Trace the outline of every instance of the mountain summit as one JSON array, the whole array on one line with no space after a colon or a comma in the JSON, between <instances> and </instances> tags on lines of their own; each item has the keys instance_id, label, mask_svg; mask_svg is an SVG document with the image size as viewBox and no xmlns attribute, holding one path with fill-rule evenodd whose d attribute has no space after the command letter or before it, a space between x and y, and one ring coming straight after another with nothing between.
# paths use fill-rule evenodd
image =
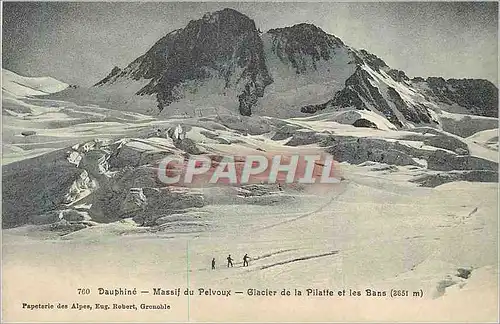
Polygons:
<instances>
[{"instance_id":1,"label":"mountain summit","mask_svg":"<svg viewBox=\"0 0 500 324\"><path fill-rule=\"evenodd\" d=\"M137 92L138 95L156 95L160 112L174 102L183 98L191 92L196 91L201 87L205 87L207 91L222 93L229 89L238 100L239 104L238 109L242 115L249 115L251 106L256 102L257 98L262 96L264 89L272 80L266 68L262 47L262 42L253 20L235 10L225 9L214 13L207 13L202 19L191 21L184 29L180 29L168 34L157 42L149 51L134 61L122 71L113 70L106 78L96 84L97 86L111 84L121 79L128 78L135 80L148 79L149 83Z\"/></svg>"},{"instance_id":2,"label":"mountain summit","mask_svg":"<svg viewBox=\"0 0 500 324\"><path fill-rule=\"evenodd\" d=\"M316 69L316 63L320 60L329 60L332 56L331 50L344 46L343 42L334 36L326 33L321 29L311 24L302 23L289 27L272 29L267 32L273 40L273 53L279 57L281 61L289 61L298 74L303 73L312 68ZM311 66L308 66L308 58L310 58Z\"/></svg>"},{"instance_id":3,"label":"mountain summit","mask_svg":"<svg viewBox=\"0 0 500 324\"><path fill-rule=\"evenodd\" d=\"M262 34L249 17L232 9L223 10L205 14L201 19L190 21L185 28L173 31L163 37L146 52L123 69L115 67L110 74L96 84L95 88L101 89L108 94L118 91L125 91L134 97L145 98L155 102L158 112L163 115L205 115L217 113L235 113L248 116L254 114L282 117L302 116L324 110L342 111L354 109L372 111L384 117L397 128L406 128L416 124L438 125L441 110L457 113L497 117L498 91L494 85L485 80L445 80L441 78L408 78L404 71L392 69L380 58L364 50L358 50L348 46L335 36L327 33L315 25L303 23L288 27L272 29Z\"/></svg>"}]
</instances>

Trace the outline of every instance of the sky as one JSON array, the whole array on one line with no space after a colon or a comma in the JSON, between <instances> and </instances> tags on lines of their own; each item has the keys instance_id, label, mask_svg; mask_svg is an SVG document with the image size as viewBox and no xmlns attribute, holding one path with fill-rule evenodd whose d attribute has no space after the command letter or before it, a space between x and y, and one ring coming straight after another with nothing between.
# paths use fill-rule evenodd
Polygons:
<instances>
[{"instance_id":1,"label":"sky","mask_svg":"<svg viewBox=\"0 0 500 324\"><path fill-rule=\"evenodd\" d=\"M68 83L89 86L106 76L114 66L124 67L144 53L159 39L172 30L184 27L190 20L199 19L206 13L226 8L233 8L249 16L262 31L304 22L311 23L340 38L348 45L359 49L363 48L381 58L392 68L403 70L410 76L441 76L445 78L477 78L488 79L497 85L498 79L498 4L494 2L367 2L363 3L329 2L235 2L86 2L3 2L2 33L2 55L3 67L25 76L51 76Z\"/></svg>"}]
</instances>

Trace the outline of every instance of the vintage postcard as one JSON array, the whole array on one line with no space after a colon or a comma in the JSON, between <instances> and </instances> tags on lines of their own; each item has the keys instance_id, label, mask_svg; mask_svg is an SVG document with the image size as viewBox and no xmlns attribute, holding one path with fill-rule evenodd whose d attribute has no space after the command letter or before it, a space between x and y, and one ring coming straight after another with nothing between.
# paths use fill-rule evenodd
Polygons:
<instances>
[{"instance_id":1,"label":"vintage postcard","mask_svg":"<svg viewBox=\"0 0 500 324\"><path fill-rule=\"evenodd\" d=\"M2 319L4 323L216 322L498 322L498 157L498 2L10 2L2 2L2 246Z\"/></svg>"}]
</instances>

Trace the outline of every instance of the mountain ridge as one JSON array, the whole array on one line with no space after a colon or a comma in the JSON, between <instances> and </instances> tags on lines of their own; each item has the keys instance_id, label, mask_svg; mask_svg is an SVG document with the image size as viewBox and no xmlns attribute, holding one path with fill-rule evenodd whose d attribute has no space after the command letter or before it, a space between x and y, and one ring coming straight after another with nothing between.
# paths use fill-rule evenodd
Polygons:
<instances>
[{"instance_id":1,"label":"mountain ridge","mask_svg":"<svg viewBox=\"0 0 500 324\"><path fill-rule=\"evenodd\" d=\"M498 117L498 90L491 82L479 79L445 79L441 77L409 78L404 71L390 68L383 59L363 49L358 50L348 46L339 38L310 23L300 23L289 27L273 28L262 34L250 17L235 10L227 8L207 15L200 19L191 21L183 28L170 32L159 40L146 52L123 69L115 67L108 76L96 83L95 87L112 87L115 82L148 81L134 95L155 97L158 113L167 116L188 106L202 114L206 111L211 114L219 110L248 116L254 113L289 117L315 113L323 109L336 110L351 109L375 111L385 117L398 128L407 128L413 125L435 125L440 123L436 115L442 111L491 117Z\"/></svg>"}]
</instances>

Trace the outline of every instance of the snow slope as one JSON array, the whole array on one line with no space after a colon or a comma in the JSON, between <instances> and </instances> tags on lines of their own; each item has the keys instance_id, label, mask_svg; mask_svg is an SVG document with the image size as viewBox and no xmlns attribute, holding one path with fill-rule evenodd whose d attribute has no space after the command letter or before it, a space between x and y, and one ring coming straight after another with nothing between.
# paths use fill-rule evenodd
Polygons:
<instances>
[{"instance_id":1,"label":"snow slope","mask_svg":"<svg viewBox=\"0 0 500 324\"><path fill-rule=\"evenodd\" d=\"M484 146L493 150L497 150L498 152L498 129L491 129L489 130L481 131L476 133L473 135L469 136L466 140L471 141L477 144Z\"/></svg>"},{"instance_id":2,"label":"snow slope","mask_svg":"<svg viewBox=\"0 0 500 324\"><path fill-rule=\"evenodd\" d=\"M17 300L30 291L33 301L42 298L42 291L60 299L75 293L68 287L78 287L85 281L93 291L100 287L136 287L140 289L189 287L197 292L188 299L184 296L164 298L172 307L171 312L149 312L147 320L170 321L235 321L243 318L252 319L259 313L259 320L322 321L364 321L393 320L455 320L488 321L495 320L498 306L497 195L497 184L452 183L439 189L416 188L389 176L369 178L370 172L351 165L345 174L350 180L329 192L313 196L295 193L295 204L270 206L212 205L185 214L162 230L152 233L127 221L94 226L60 237L34 227L23 227L3 231L4 251L3 285L4 299ZM301 289L361 290L363 297L251 297L245 294L250 288L264 290ZM385 292L395 289L424 292L424 298L411 297L398 299L366 297L365 289ZM210 230L181 233L182 219L188 219L192 214L211 224ZM9 307L3 316L25 320L48 318L46 313L21 312ZM117 320L138 321L145 318L142 312L124 313L112 309L105 314ZM232 289L232 297L198 296L197 288ZM58 315L61 320L70 317L82 320L102 318L99 313L79 313L60 311ZM141 302L159 304L159 296L150 295L141 296ZM242 268L240 258L247 252L251 258L250 267ZM235 260L235 268L226 269L225 258L230 253ZM470 279L459 278L458 269L472 269ZM131 296L117 296L112 302L131 303ZM50 286L57 277L63 290L50 290ZM209 312L207 308L224 305L225 312ZM15 283L7 279L20 274L26 279ZM92 296L94 302L110 302L104 297ZM212 257L216 258L217 270L209 269ZM265 311L271 302L275 312ZM239 290L246 292L240 296L233 293ZM77 298L81 303L87 299Z\"/></svg>"},{"instance_id":3,"label":"snow slope","mask_svg":"<svg viewBox=\"0 0 500 324\"><path fill-rule=\"evenodd\" d=\"M305 115L300 112L300 108L307 105L319 104L326 101L338 91L342 89L346 80L355 71L355 65L349 63L353 60L352 54L347 47L328 48L330 58L327 60L321 59L315 62L311 57L304 55L304 59L307 63L307 68L299 74L289 61L283 60L275 52L280 50L275 48L275 39L266 33L263 37L264 51L269 72L273 79L273 83L266 87L263 98L259 100L253 110L255 114L282 118L300 116Z\"/></svg>"},{"instance_id":4,"label":"snow slope","mask_svg":"<svg viewBox=\"0 0 500 324\"><path fill-rule=\"evenodd\" d=\"M50 77L27 77L19 75L11 71L2 68L2 91L4 96L24 97L29 96L44 95L58 92L65 89L70 85Z\"/></svg>"},{"instance_id":5,"label":"snow slope","mask_svg":"<svg viewBox=\"0 0 500 324\"><path fill-rule=\"evenodd\" d=\"M71 102L45 99L25 98L2 97L2 112L3 116L2 139L3 165L17 161L33 157L62 148L71 146L80 143L83 139L104 138L114 138L135 132L141 129L155 129L153 122L156 118L136 113L109 109L88 105L78 105Z\"/></svg>"},{"instance_id":6,"label":"snow slope","mask_svg":"<svg viewBox=\"0 0 500 324\"><path fill-rule=\"evenodd\" d=\"M498 129L475 131L468 138L429 126L400 130L376 111L347 109L343 112L328 108L311 116L282 118L221 113L196 117L163 118L59 100L13 97L3 101L3 264L2 299L21 303L29 295L29 302L71 300L81 303L131 303L131 296L97 296L97 288L135 287L151 291L154 287L232 289L233 297L167 297L142 294L139 303L170 303L172 310L147 312L148 321L232 321L252 320L269 321L392 321L425 320L494 321L498 319ZM282 192L274 185L240 188L226 187L168 187L157 181L157 162L165 156L244 154L301 154L325 151L334 156L339 184L328 186L285 186ZM60 310L56 312L28 312L7 303L3 315L5 319L48 321L145 321L145 312L80 312ZM248 289L282 289L360 290L360 297L251 297L246 293ZM367 297L366 289L389 292L393 289L409 290L411 298ZM376 124L377 128L353 127L352 123L362 117ZM84 282L94 291L92 296L74 295ZM235 268L224 267L228 253L235 259ZM251 266L242 268L241 257L248 252ZM216 258L217 270L210 270L211 258ZM224 312L212 312L224 305ZM424 297L413 297L418 290ZM490 123L493 118L480 117ZM235 296L236 289L245 293Z\"/></svg>"},{"instance_id":7,"label":"snow slope","mask_svg":"<svg viewBox=\"0 0 500 324\"><path fill-rule=\"evenodd\" d=\"M173 308L167 312L147 312L147 321L237 321L254 319L259 313L259 320L314 321L381 321L440 320L494 321L497 315L498 289L498 183L453 182L434 188L423 188L407 181L415 176L429 171L422 167L386 165L374 162L357 165L340 163L344 181L333 187L302 191L291 188L262 197L242 197L235 192L225 188L201 188L207 203L158 218L155 226L141 226L130 218L108 223L97 223L95 204L111 205L104 217L118 210L131 210L134 218L149 205L160 206L144 174L133 178L134 165L152 163L155 154L163 152L183 153L161 132L145 138L128 138L118 143L120 150L113 154L107 147L94 142L74 146L67 152L79 152L81 159L75 159L76 153L69 154L76 179L82 179L82 170L86 170L84 181L68 182L69 194L74 193L62 212L55 213L56 223L44 225L27 225L3 230L3 299L17 301L28 295L34 303L49 295L56 300L70 299L82 303L110 303L109 298L95 294L89 297L75 297L74 290L85 282L94 293L99 288L135 287L140 290L190 288L196 291L191 298L155 296L151 293L139 297L121 296L113 297L113 303L168 303ZM194 122L191 129L187 120L181 123L187 138L204 150L240 154L252 148L292 151L284 145L288 141L274 141L265 133L260 135L238 134L222 127L208 129L209 121ZM103 321L107 320L140 321L145 319L145 313L110 310L105 313L62 311L56 312L58 320ZM365 138L381 132L387 137L402 136L401 132L357 128L337 123L291 119L302 126L319 129L325 128ZM353 290L362 292L360 297L279 297L281 289L305 291L309 289ZM15 307L6 306L3 318L21 320L54 320L54 315L43 312L21 312ZM366 297L366 289L388 293L393 289L423 292L423 296L397 299ZM97 191L107 186L131 190L123 200L124 207L117 207L109 191ZM232 289L232 297L198 296L198 288ZM252 297L247 294L248 289L279 291L276 297ZM193 190L180 188L176 201L195 195ZM226 268L225 259L229 253L235 259L234 268ZM251 258L249 267L242 267L241 257L247 252ZM26 192L31 207L37 198L30 192ZM210 270L210 260L216 258L217 270ZM100 171L121 170L109 177ZM223 304L225 312L208 311ZM218 137L227 139L231 144L216 143ZM172 133L179 126L179 120L171 124ZM466 279L461 273L464 269L472 274ZM271 302L275 310L272 314L267 311ZM57 290L53 289L53 281L60 283ZM115 169L124 162L127 169ZM164 191L158 197L172 195ZM18 199L16 209L24 204ZM135 172L146 169L141 165ZM80 225L69 231L67 227ZM22 275L23 280L12 280Z\"/></svg>"}]
</instances>

